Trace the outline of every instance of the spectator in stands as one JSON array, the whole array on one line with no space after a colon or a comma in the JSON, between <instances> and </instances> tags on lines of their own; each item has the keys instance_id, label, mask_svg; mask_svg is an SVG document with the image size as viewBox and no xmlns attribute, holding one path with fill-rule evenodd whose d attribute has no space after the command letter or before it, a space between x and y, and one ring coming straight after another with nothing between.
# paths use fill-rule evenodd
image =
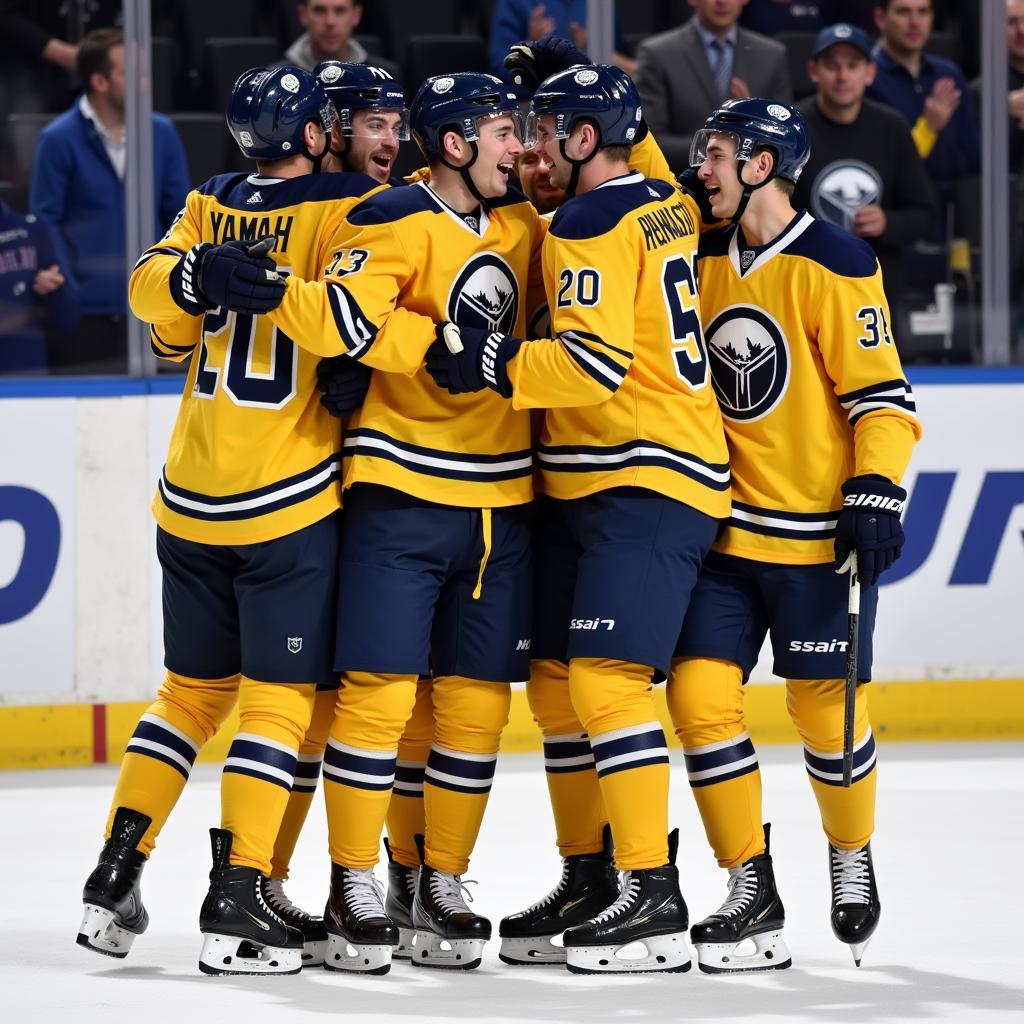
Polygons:
<instances>
[{"instance_id":1,"label":"spectator in stands","mask_svg":"<svg viewBox=\"0 0 1024 1024\"><path fill-rule=\"evenodd\" d=\"M944 197L948 197L951 187L959 178L980 174L980 135L977 114L973 104L964 100L966 84L962 70L951 61L927 54L925 50L933 27L934 18L931 0L880 0L875 6L875 22L881 37L873 52L878 71L867 95L898 110L912 130L914 140L930 177L939 187Z\"/></svg>"},{"instance_id":2,"label":"spectator in stands","mask_svg":"<svg viewBox=\"0 0 1024 1024\"><path fill-rule=\"evenodd\" d=\"M38 140L30 188L30 208L40 219L58 228L68 255L71 273L79 288L83 315L76 335L50 352L51 368L64 371L119 372L126 367L127 266L125 248L125 205L124 178L126 155L124 112L125 77L123 36L118 29L98 29L85 36L78 47L77 70L86 92L63 114L46 126ZM155 225L163 233L182 206L190 185L184 148L171 122L163 115L152 114Z\"/></svg>"},{"instance_id":3,"label":"spectator in stands","mask_svg":"<svg viewBox=\"0 0 1024 1024\"><path fill-rule=\"evenodd\" d=\"M553 34L573 41L580 50L587 51L587 0L496 0L493 8L488 50L492 74L510 80L503 61L511 46L523 40L536 40L547 34ZM615 51L612 61L632 76L635 71L635 61L623 54L623 46L617 13L615 19Z\"/></svg>"},{"instance_id":4,"label":"spectator in stands","mask_svg":"<svg viewBox=\"0 0 1024 1024\"><path fill-rule=\"evenodd\" d=\"M17 372L44 373L47 367L46 346L46 331L65 333L73 331L78 321L79 310L77 290L62 268L53 229L33 216L12 211L4 202L0 201L0 374Z\"/></svg>"},{"instance_id":5,"label":"spectator in stands","mask_svg":"<svg viewBox=\"0 0 1024 1024\"><path fill-rule=\"evenodd\" d=\"M806 120L812 141L811 155L797 183L792 204L797 208L807 207L818 217L836 224L869 242L879 257L897 336L902 333L904 313L900 302L903 291L902 259L905 246L927 237L934 210L929 181L907 124L897 112L863 97L877 70L871 58L871 40L861 29L842 23L822 29L816 38L808 71L818 92L797 104Z\"/></svg>"},{"instance_id":6,"label":"spectator in stands","mask_svg":"<svg viewBox=\"0 0 1024 1024\"><path fill-rule=\"evenodd\" d=\"M731 97L757 96L788 101L793 99L785 48L779 43L736 25L745 0L688 0L696 15L683 26L645 40L638 49L636 84L643 100L645 116L672 168L678 172L688 166L691 137L712 110Z\"/></svg>"},{"instance_id":7,"label":"spectator in stands","mask_svg":"<svg viewBox=\"0 0 1024 1024\"><path fill-rule=\"evenodd\" d=\"M353 35L362 18L364 4L359 0L298 0L297 7L298 20L306 31L287 50L280 65L288 64L297 66L312 73L318 63L325 60L336 60L382 67L396 79L401 80L401 70L397 64L377 55L371 55Z\"/></svg>"}]
</instances>

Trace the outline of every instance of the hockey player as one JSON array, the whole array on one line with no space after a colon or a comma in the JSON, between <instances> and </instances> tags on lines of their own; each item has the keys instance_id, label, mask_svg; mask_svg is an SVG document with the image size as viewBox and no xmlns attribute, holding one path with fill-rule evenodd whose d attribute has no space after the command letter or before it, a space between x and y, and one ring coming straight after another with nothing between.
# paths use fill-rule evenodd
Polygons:
<instances>
[{"instance_id":1,"label":"hockey player","mask_svg":"<svg viewBox=\"0 0 1024 1024\"><path fill-rule=\"evenodd\" d=\"M257 161L258 174L217 176L190 194L184 210L163 240L143 254L130 280L131 309L150 324L154 351L166 359L193 356L168 456L154 502L163 579L166 681L129 741L116 789L104 849L84 891L85 911L79 943L120 958L148 924L138 885L142 868L198 754L238 700L241 724L230 749L222 780L222 828L211 830L215 864L200 923L204 938L199 968L207 973L295 973L302 963L304 936L295 917L281 914L267 883L272 851L294 779L306 776L298 761L300 744L308 736L316 683L332 681L340 464L338 423L321 408L315 384L318 356L340 352L341 345L295 343L262 315L281 300L286 272L309 276L319 273L337 206L342 212L377 185L364 175L313 175L328 158L335 113L322 88L303 70L285 67L270 72L256 68L240 76L229 101L228 126L245 155ZM276 243L276 263L265 254Z\"/></svg>"},{"instance_id":2,"label":"hockey player","mask_svg":"<svg viewBox=\"0 0 1024 1024\"><path fill-rule=\"evenodd\" d=\"M430 165L430 181L381 192L349 214L343 241L327 269L326 284L291 281L271 319L288 334L330 334L375 371L363 410L351 422L345 445L346 526L343 540L337 664L344 676L324 766L332 864L327 967L370 973L387 972L400 934L385 913L373 874L382 827L396 775L398 743L414 706L418 677L432 667L434 679L434 735L425 771L426 836L413 909L417 965L470 969L478 965L491 924L465 906L461 881L481 823L510 700L509 681L528 674L531 567L526 505L532 496L529 414L516 412L492 394L451 398L438 391L423 369L423 358L435 335L435 321L453 319L491 329L522 332L531 259L539 250L544 225L522 194L507 187L514 160L523 150L523 125L514 93L491 75L457 74L429 79L420 87L411 109L412 130Z\"/></svg>"},{"instance_id":3,"label":"hockey player","mask_svg":"<svg viewBox=\"0 0 1024 1024\"><path fill-rule=\"evenodd\" d=\"M725 103L695 136L691 156L717 217L738 219L737 225L705 235L700 252L701 307L713 382L724 415L733 475L733 513L701 572L683 628L668 692L670 711L682 743L691 786L718 863L729 870L729 896L720 909L691 929L701 968L709 972L781 968L791 963L782 937L783 907L777 894L761 811L761 786L756 754L743 723L743 688L766 635L771 634L775 674L787 679L787 707L804 744L806 766L829 845L833 930L859 963L880 911L869 845L874 825L875 749L863 686L857 691L853 785L841 788L847 614L846 557L855 551L862 584L859 677L870 680L878 576L898 557L904 539L900 519L906 494L899 484L920 431L913 398L894 343L877 259L867 243L791 207L790 198L811 144L800 112L787 104L744 98ZM736 946L751 938L756 951L746 955Z\"/></svg>"},{"instance_id":4,"label":"hockey player","mask_svg":"<svg viewBox=\"0 0 1024 1024\"><path fill-rule=\"evenodd\" d=\"M547 763L556 770L596 764L596 783L576 787L580 820L598 824L567 852L563 882L548 899L502 923L502 958L512 962L556 962L560 957L550 938L564 929L565 960L574 972L685 971L690 967L686 908L679 890L674 833L667 840L668 754L651 696L653 671L666 672L698 568L729 508L729 472L721 417L711 388L696 293L696 253L701 215L695 201L668 183L629 172L627 160L642 119L639 97L627 75L612 66L587 66L557 74L541 85L532 101L552 185L573 196L555 214L542 252L553 337L525 342L503 331L446 324L426 363L436 382L454 394L496 391L516 409L547 408L537 453L540 469L536 555L538 570L530 703L544 731ZM602 847L598 811L602 801L611 822L617 864L624 872L620 895ZM621 957L621 950L640 941L644 956Z\"/></svg>"}]
</instances>

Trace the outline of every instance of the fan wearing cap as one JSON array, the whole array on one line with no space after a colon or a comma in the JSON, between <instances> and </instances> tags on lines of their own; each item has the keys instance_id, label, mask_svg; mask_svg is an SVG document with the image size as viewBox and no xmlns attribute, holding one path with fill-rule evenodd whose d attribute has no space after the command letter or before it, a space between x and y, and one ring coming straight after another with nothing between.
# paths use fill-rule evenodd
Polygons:
<instances>
[{"instance_id":1,"label":"fan wearing cap","mask_svg":"<svg viewBox=\"0 0 1024 1024\"><path fill-rule=\"evenodd\" d=\"M907 493L898 485L920 433L912 391L901 368L878 264L871 247L842 228L793 209L790 198L809 157L810 138L801 112L786 104L753 98L726 102L694 136L691 158L716 214L739 222L703 237L700 255L701 307L713 387L724 416L733 480L732 514L701 571L678 644L668 688L668 703L706 833L721 867L729 869L729 896L720 909L690 930L704 971L775 970L790 963L763 819L758 761L743 718L743 686L769 633L774 655L773 672L787 680L787 707L804 744L805 763L829 846L833 930L859 963L881 913L869 849L874 825L876 753L863 686L857 687L852 787L841 786L850 554L861 581L859 680L869 681L878 578L900 555L904 537L900 517Z\"/></svg>"},{"instance_id":2,"label":"fan wearing cap","mask_svg":"<svg viewBox=\"0 0 1024 1024\"><path fill-rule=\"evenodd\" d=\"M815 144L796 186L792 204L867 240L879 258L897 332L902 328L901 299L903 288L902 256L904 247L927 236L932 215L931 186L907 124L897 112L864 96L875 75L870 39L861 29L842 23L823 29L817 37L808 69L817 93L797 104Z\"/></svg>"}]
</instances>

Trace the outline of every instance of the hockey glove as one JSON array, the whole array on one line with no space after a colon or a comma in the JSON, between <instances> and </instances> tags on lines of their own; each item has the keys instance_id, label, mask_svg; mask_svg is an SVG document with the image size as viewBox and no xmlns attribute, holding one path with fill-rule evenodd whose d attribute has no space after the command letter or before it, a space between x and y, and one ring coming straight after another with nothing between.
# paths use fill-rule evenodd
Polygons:
<instances>
[{"instance_id":1,"label":"hockey glove","mask_svg":"<svg viewBox=\"0 0 1024 1024\"><path fill-rule=\"evenodd\" d=\"M192 247L178 262L171 275L170 290L175 302L188 314L197 315L217 307L244 313L260 314L271 311L281 303L285 289L285 279L277 272L275 263L268 256L275 243L275 238L270 236L256 243L238 240L216 245L204 242Z\"/></svg>"},{"instance_id":2,"label":"hockey glove","mask_svg":"<svg viewBox=\"0 0 1024 1024\"><path fill-rule=\"evenodd\" d=\"M321 394L321 404L333 416L344 417L361 407L368 390L372 370L346 354L334 357L321 359L317 367L318 390Z\"/></svg>"},{"instance_id":3,"label":"hockey glove","mask_svg":"<svg viewBox=\"0 0 1024 1024\"><path fill-rule=\"evenodd\" d=\"M590 59L569 40L552 34L547 34L534 41L523 41L513 45L504 59L504 64L516 85L534 89L550 76L578 65L591 64Z\"/></svg>"},{"instance_id":4,"label":"hockey glove","mask_svg":"<svg viewBox=\"0 0 1024 1024\"><path fill-rule=\"evenodd\" d=\"M846 572L849 553L856 551L859 576L862 586L873 586L878 582L879 576L899 558L904 542L904 533L900 520L907 496L906 491L882 476L873 474L852 477L843 484L844 505L838 516L835 541L835 567L837 572Z\"/></svg>"},{"instance_id":5,"label":"hockey glove","mask_svg":"<svg viewBox=\"0 0 1024 1024\"><path fill-rule=\"evenodd\" d=\"M512 398L512 387L507 370L507 363L518 351L523 342L518 338L477 328L461 327L449 322L437 325L436 339L426 353L426 369L437 385L453 394L477 392L489 387L504 398Z\"/></svg>"},{"instance_id":6,"label":"hockey glove","mask_svg":"<svg viewBox=\"0 0 1024 1024\"><path fill-rule=\"evenodd\" d=\"M696 201L701 214L702 221L706 224L713 224L722 223L722 219L716 216L712 212L709 192L699 178L697 168L690 166L677 175L677 180L681 188Z\"/></svg>"}]
</instances>

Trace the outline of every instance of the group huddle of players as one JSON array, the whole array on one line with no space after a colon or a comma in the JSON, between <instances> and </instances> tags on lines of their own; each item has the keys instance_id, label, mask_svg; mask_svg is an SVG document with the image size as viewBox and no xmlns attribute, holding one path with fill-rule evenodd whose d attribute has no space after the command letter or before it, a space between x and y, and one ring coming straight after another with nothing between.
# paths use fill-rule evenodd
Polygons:
<instances>
[{"instance_id":1,"label":"group huddle of players","mask_svg":"<svg viewBox=\"0 0 1024 1024\"><path fill-rule=\"evenodd\" d=\"M874 826L875 750L862 686L856 700L852 786L841 786L848 555L855 554L863 587L859 679L869 681L877 577L901 552L902 475L921 430L891 335L878 265L868 245L789 205L811 145L798 110L766 99L731 100L710 114L677 181L647 129L634 83L617 67L592 64L564 39L514 46L507 62L517 81L535 90L528 112L499 78L467 72L428 78L408 106L401 86L377 68L337 62L245 72L232 90L227 127L258 172L215 177L192 192L169 233L141 256L130 280L130 302L161 358L192 361L154 506L163 583L166 680L127 745L98 866L87 879L79 944L121 958L147 925L140 873L201 749L237 704L240 722L225 762L209 892L202 906L200 970L210 974L294 973L304 966L382 975L396 958L446 970L478 967L492 924L466 906L462 881L485 811L514 680L522 679L543 738L545 770L564 872L549 896L500 922L500 958L508 964L562 964L579 973L688 971L691 941L706 972L778 969L791 965L761 807L758 759L743 722L743 686L769 633L828 842L833 931L859 961L880 917L869 843ZM710 846L729 875L727 901L691 929L674 861L679 837L668 828L669 756L651 690L661 680ZM322 766L332 879L323 919L294 907L282 887ZM389 177L400 142L414 136L428 166L407 182ZM385 823L389 864L387 897L373 874Z\"/></svg>"}]
</instances>

